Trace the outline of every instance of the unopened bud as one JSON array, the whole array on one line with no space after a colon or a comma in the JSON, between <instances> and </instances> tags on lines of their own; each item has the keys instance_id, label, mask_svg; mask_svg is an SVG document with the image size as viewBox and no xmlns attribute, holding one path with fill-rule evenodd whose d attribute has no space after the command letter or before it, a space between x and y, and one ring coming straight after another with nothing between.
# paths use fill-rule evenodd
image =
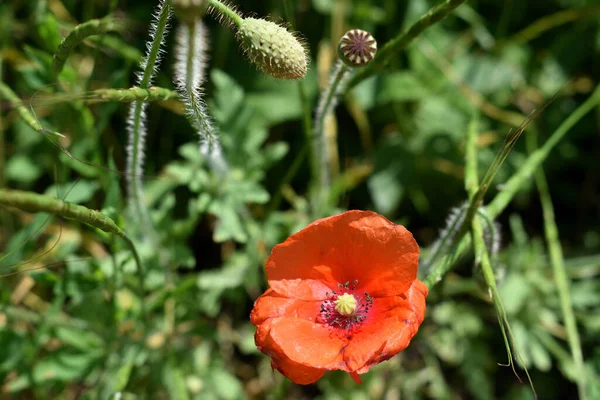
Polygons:
<instances>
[{"instance_id":1,"label":"unopened bud","mask_svg":"<svg viewBox=\"0 0 600 400\"><path fill-rule=\"evenodd\" d=\"M369 32L357 29L353 29L345 33L340 40L338 48L339 57L345 64L351 67L361 67L367 64L374 58L377 51L377 42Z\"/></svg>"},{"instance_id":2,"label":"unopened bud","mask_svg":"<svg viewBox=\"0 0 600 400\"><path fill-rule=\"evenodd\" d=\"M308 66L308 56L305 47L293 34L283 27L263 19L245 18L238 29L237 36L243 49L252 63L265 73L280 79L299 79L305 76Z\"/></svg>"}]
</instances>

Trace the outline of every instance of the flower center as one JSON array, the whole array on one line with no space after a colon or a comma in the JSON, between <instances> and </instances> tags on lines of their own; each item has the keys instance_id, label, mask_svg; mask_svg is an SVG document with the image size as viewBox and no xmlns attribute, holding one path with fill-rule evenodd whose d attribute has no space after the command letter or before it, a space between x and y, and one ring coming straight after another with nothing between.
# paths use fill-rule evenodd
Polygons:
<instances>
[{"instance_id":1,"label":"flower center","mask_svg":"<svg viewBox=\"0 0 600 400\"><path fill-rule=\"evenodd\" d=\"M336 311L343 316L349 316L353 315L356 309L357 303L356 299L353 295L348 293L345 293L339 296L338 296L334 303Z\"/></svg>"},{"instance_id":2,"label":"flower center","mask_svg":"<svg viewBox=\"0 0 600 400\"><path fill-rule=\"evenodd\" d=\"M333 290L331 294L327 294L328 299L321 304L321 309L319 317L319 322L335 327L348 330L360 324L366 320L369 314L369 310L373 303L373 298L366 292L361 296L357 295L355 290L358 283L355 279L351 286L349 282L338 285L341 293Z\"/></svg>"}]
</instances>

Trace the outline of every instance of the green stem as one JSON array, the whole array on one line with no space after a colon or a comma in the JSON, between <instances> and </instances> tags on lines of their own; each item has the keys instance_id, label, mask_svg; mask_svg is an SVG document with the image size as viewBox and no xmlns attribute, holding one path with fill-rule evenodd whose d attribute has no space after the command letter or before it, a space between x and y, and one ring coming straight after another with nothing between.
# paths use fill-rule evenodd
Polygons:
<instances>
[{"instance_id":1,"label":"green stem","mask_svg":"<svg viewBox=\"0 0 600 400\"><path fill-rule=\"evenodd\" d=\"M7 85L0 81L0 97L7 99L9 103L17 112L23 121L33 129L38 132L42 133L48 131L44 128L43 128L34 115L28 108L24 106L21 100Z\"/></svg>"},{"instance_id":2,"label":"green stem","mask_svg":"<svg viewBox=\"0 0 600 400\"><path fill-rule=\"evenodd\" d=\"M513 35L511 41L522 43L528 42L540 36L549 30L581 18L596 18L600 13L600 6L588 6L590 7L574 8L560 11L553 14L542 17L532 23L522 30Z\"/></svg>"},{"instance_id":3,"label":"green stem","mask_svg":"<svg viewBox=\"0 0 600 400\"><path fill-rule=\"evenodd\" d=\"M542 207L544 222L544 229L552 267L567 331L568 340L575 366L577 370L577 383L579 398L583 400L587 399L586 382L586 374L581 346L581 342L579 336L571 298L570 281L567 273L554 214L554 210L546 178L542 168L538 168L535 172L535 179L539 194ZM528 152L534 152L537 147L537 132L531 132L526 139Z\"/></svg>"},{"instance_id":4,"label":"green stem","mask_svg":"<svg viewBox=\"0 0 600 400\"><path fill-rule=\"evenodd\" d=\"M36 193L17 190L0 189L0 205L13 207L30 212L45 212L55 214L68 219L75 220L101 230L118 236L123 239L129 248L133 256L137 267L139 278L141 302L143 315L146 316L144 306L143 296L144 292L145 270L134 244L121 228L119 228L113 220L100 212L69 202Z\"/></svg>"},{"instance_id":5,"label":"green stem","mask_svg":"<svg viewBox=\"0 0 600 400\"><path fill-rule=\"evenodd\" d=\"M507 182L503 190L497 194L490 204L486 207L486 211L491 219L495 219L508 205L519 190L531 177L536 168L546 159L550 152L574 125L596 106L600 103L600 84L591 96L572 113L557 129L543 146L530 155L524 164ZM424 281L428 287L432 287L440 281L444 275L452 269L456 261L469 247L471 239L469 236L462 234L456 237L457 244L454 251L450 254L444 257L436 266L432 272L428 274Z\"/></svg>"},{"instance_id":6,"label":"green stem","mask_svg":"<svg viewBox=\"0 0 600 400\"><path fill-rule=\"evenodd\" d=\"M480 265L484 279L490 291L490 295L496 311L499 324L509 359L509 363L516 375L514 367L513 358L509 337L512 339L509 322L500 296L497 287L495 276L490 258L484 238L484 234L480 218L473 218L470 223L471 227L471 235L475 256L475 263ZM477 153L477 121L475 118L468 132L465 147L465 187L471 204L478 202L477 197L481 192L481 187L479 187ZM527 376L535 398L537 398L537 396L527 369L525 367L525 372ZM520 356L515 346L515 355L520 361Z\"/></svg>"},{"instance_id":7,"label":"green stem","mask_svg":"<svg viewBox=\"0 0 600 400\"><path fill-rule=\"evenodd\" d=\"M329 151L328 140L325 128L325 121L328 115L332 113L336 103L339 94L344 88L342 83L351 71L351 68L345 65L342 61L338 60L333 71L331 80L325 90L321 95L315 119L312 140L312 167L313 177L318 183L314 208L317 214L321 212L326 199L330 184L331 176L329 161Z\"/></svg>"},{"instance_id":8,"label":"green stem","mask_svg":"<svg viewBox=\"0 0 600 400\"><path fill-rule=\"evenodd\" d=\"M145 134L144 119L144 102L136 101L133 106L130 121L130 148L128 156L127 175L129 180L130 188L129 186L130 205L133 210L144 226L152 234L152 226L143 197L142 177L143 173L143 151L142 146ZM163 0L160 4L160 9L157 21L152 33L152 41L143 66L144 68L138 86L143 89L148 89L160 54L160 49L167 29L167 25L171 12L170 1Z\"/></svg>"},{"instance_id":9,"label":"green stem","mask_svg":"<svg viewBox=\"0 0 600 400\"><path fill-rule=\"evenodd\" d=\"M158 87L152 87L145 89L138 87L134 87L126 89L99 89L85 93L85 101L89 103L110 102L119 102L128 103L136 101L147 102L175 100L179 97L177 92L169 89Z\"/></svg>"},{"instance_id":10,"label":"green stem","mask_svg":"<svg viewBox=\"0 0 600 400\"><path fill-rule=\"evenodd\" d=\"M468 230L472 220L479 208L485 192L478 189L478 178L476 152L476 143L478 127L478 116L475 116L470 123L467 131L466 140L466 149L465 188L469 194L471 189L475 191L474 195L470 202L463 205L451 216L447 227L443 230L440 238L436 241L428 258L421 263L422 272L428 273L426 280L432 284L440 277L431 274L430 268L441 253L455 247Z\"/></svg>"},{"instance_id":11,"label":"green stem","mask_svg":"<svg viewBox=\"0 0 600 400\"><path fill-rule=\"evenodd\" d=\"M62 70L68 57L74 48L89 36L100 35L108 32L121 30L124 26L122 22L115 20L113 17L109 16L101 19L94 19L81 24L75 27L61 42L56 52L53 57L52 64L52 69L55 80Z\"/></svg>"},{"instance_id":12,"label":"green stem","mask_svg":"<svg viewBox=\"0 0 600 400\"><path fill-rule=\"evenodd\" d=\"M226 17L231 21L238 27L240 27L244 19L234 10L229 7L225 4L220 1L216 0L208 0L209 7L211 7L222 15Z\"/></svg>"},{"instance_id":13,"label":"green stem","mask_svg":"<svg viewBox=\"0 0 600 400\"><path fill-rule=\"evenodd\" d=\"M359 71L349 82L348 90L364 80L377 73L387 65L393 56L398 56L400 52L416 38L427 29L446 17L455 9L468 0L448 0L443 3L433 7L409 28L388 42L379 50L377 55L373 61Z\"/></svg>"},{"instance_id":14,"label":"green stem","mask_svg":"<svg viewBox=\"0 0 600 400\"><path fill-rule=\"evenodd\" d=\"M553 149L572 127L576 124L589 112L600 103L600 84L590 97L572 113L565 120L544 144L544 145L532 153L527 160L511 178L506 183L502 191L500 191L487 207L487 211L492 218L496 218L508 205L513 198L529 179L530 179L534 172L548 156Z\"/></svg>"}]
</instances>

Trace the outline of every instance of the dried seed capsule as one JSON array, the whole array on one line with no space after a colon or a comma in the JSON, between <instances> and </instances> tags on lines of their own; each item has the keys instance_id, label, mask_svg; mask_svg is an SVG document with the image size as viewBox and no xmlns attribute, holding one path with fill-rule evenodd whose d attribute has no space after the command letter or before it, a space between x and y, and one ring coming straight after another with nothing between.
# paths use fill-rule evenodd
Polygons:
<instances>
[{"instance_id":1,"label":"dried seed capsule","mask_svg":"<svg viewBox=\"0 0 600 400\"><path fill-rule=\"evenodd\" d=\"M345 64L351 67L363 67L373 59L377 51L377 42L369 32L357 29L352 29L344 34L340 40L338 48L339 57Z\"/></svg>"},{"instance_id":2,"label":"dried seed capsule","mask_svg":"<svg viewBox=\"0 0 600 400\"><path fill-rule=\"evenodd\" d=\"M263 72L279 79L299 79L305 76L308 66L308 56L305 48L301 41L285 28L267 20L252 18L245 18L238 29L237 38L249 59Z\"/></svg>"}]
</instances>

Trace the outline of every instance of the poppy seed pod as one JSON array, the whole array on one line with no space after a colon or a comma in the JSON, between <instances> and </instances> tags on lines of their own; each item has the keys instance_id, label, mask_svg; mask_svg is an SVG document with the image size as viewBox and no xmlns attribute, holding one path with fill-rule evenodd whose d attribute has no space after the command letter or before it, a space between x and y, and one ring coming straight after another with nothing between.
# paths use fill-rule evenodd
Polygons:
<instances>
[{"instance_id":1,"label":"poppy seed pod","mask_svg":"<svg viewBox=\"0 0 600 400\"><path fill-rule=\"evenodd\" d=\"M374 58L377 51L377 43L373 36L367 31L356 29L352 29L344 34L340 40L338 47L338 53L341 60L347 65L351 67L360 67L364 66Z\"/></svg>"},{"instance_id":2,"label":"poppy seed pod","mask_svg":"<svg viewBox=\"0 0 600 400\"><path fill-rule=\"evenodd\" d=\"M308 59L306 50L302 43L290 32L283 27L263 19L245 18L238 29L237 38L251 62L257 65L257 67L265 73L280 79L299 79L304 77L307 71Z\"/></svg>"}]
</instances>

